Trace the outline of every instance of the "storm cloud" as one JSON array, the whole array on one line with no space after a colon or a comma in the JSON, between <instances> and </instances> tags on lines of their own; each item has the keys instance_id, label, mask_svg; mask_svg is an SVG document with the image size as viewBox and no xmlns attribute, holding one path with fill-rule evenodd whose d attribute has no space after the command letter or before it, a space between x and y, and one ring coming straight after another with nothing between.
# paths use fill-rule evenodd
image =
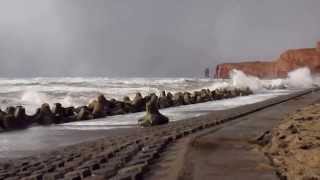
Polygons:
<instances>
[{"instance_id":1,"label":"storm cloud","mask_svg":"<svg viewBox=\"0 0 320 180\"><path fill-rule=\"evenodd\" d=\"M180 0L36 0L1 0L0 5L0 77L69 76L152 77L168 77L201 76L205 67L214 67L217 63L226 62L235 62L245 60L270 60L275 58L283 51L289 48L313 47L320 38L320 0L314 0Z\"/></svg>"}]
</instances>

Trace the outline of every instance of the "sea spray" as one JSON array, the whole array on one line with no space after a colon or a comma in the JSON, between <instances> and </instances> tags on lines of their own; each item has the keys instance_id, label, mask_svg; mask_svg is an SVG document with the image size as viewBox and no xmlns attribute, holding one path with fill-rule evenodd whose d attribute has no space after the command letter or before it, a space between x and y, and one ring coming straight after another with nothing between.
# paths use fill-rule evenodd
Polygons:
<instances>
[{"instance_id":1,"label":"sea spray","mask_svg":"<svg viewBox=\"0 0 320 180\"><path fill-rule=\"evenodd\" d=\"M263 80L258 78L258 77L247 75L243 72L235 69L230 72L230 78L231 76L230 84L226 84L220 86L222 87L230 87L243 89L244 88L249 87L252 91L257 92L269 90L274 89L305 89L313 87L316 85L320 85L320 77L318 76L313 77L309 68L305 67L304 67L292 71L288 73L288 77L284 79L275 79ZM217 84L216 87L220 87Z\"/></svg>"},{"instance_id":2,"label":"sea spray","mask_svg":"<svg viewBox=\"0 0 320 180\"><path fill-rule=\"evenodd\" d=\"M287 88L298 89L310 87L310 72L307 70L300 70L290 73L288 79L278 79L264 80L251 76L237 70L232 71L231 79L221 80L223 79L209 79L187 78L36 78L12 79L0 78L0 107L4 109L9 106L13 106L22 105L26 107L27 112L33 113L43 103L49 103L51 106L54 103L60 103L64 106L78 106L87 104L99 94L103 94L109 99L114 98L122 101L123 96L128 96L132 99L138 91L144 95L151 93L158 93L163 90L169 92L182 92L186 91L190 92L207 88L211 90L223 88L244 88L249 87L256 93L263 93L266 91ZM320 78L314 77L313 84L320 84ZM301 81L304 85L298 85Z\"/></svg>"},{"instance_id":3,"label":"sea spray","mask_svg":"<svg viewBox=\"0 0 320 180\"><path fill-rule=\"evenodd\" d=\"M234 70L230 72L231 82L231 86L234 87L242 89L249 87L252 91L256 92L264 88L263 85L262 81L258 78L253 76L247 75L243 72L238 70Z\"/></svg>"},{"instance_id":4,"label":"sea spray","mask_svg":"<svg viewBox=\"0 0 320 180\"><path fill-rule=\"evenodd\" d=\"M260 79L257 77L245 74L245 73L239 70L233 69L230 73L230 79L224 80L218 80L212 84L212 85L208 88L213 90L218 89L232 89L236 88L241 89L249 88L255 93L263 92L267 90L276 89L283 89L285 88L284 83L284 79L280 79L264 80Z\"/></svg>"},{"instance_id":5,"label":"sea spray","mask_svg":"<svg viewBox=\"0 0 320 180\"><path fill-rule=\"evenodd\" d=\"M76 106L76 105L72 97L68 94L65 98L62 99L61 104L66 107L75 106Z\"/></svg>"},{"instance_id":6,"label":"sea spray","mask_svg":"<svg viewBox=\"0 0 320 180\"><path fill-rule=\"evenodd\" d=\"M310 88L314 86L315 82L315 81L312 76L311 73L310 69L306 67L302 68L300 68L295 70L288 73L288 77L285 82L287 87L290 88L297 89L301 89L301 88L305 89L306 88Z\"/></svg>"},{"instance_id":7,"label":"sea spray","mask_svg":"<svg viewBox=\"0 0 320 180\"><path fill-rule=\"evenodd\" d=\"M48 102L49 98L46 95L36 91L30 90L26 90L22 95L20 99L22 101L17 104L24 105L28 114L30 114L34 113L36 108L40 107L41 104L45 102Z\"/></svg>"}]
</instances>

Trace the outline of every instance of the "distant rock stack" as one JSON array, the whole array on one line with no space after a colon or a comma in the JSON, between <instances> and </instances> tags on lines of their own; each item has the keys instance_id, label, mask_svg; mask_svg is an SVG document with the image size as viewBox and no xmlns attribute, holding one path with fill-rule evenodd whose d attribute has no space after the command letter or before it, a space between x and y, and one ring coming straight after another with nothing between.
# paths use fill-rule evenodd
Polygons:
<instances>
[{"instance_id":1,"label":"distant rock stack","mask_svg":"<svg viewBox=\"0 0 320 180\"><path fill-rule=\"evenodd\" d=\"M204 77L206 78L210 78L210 68L206 68L204 71Z\"/></svg>"}]
</instances>

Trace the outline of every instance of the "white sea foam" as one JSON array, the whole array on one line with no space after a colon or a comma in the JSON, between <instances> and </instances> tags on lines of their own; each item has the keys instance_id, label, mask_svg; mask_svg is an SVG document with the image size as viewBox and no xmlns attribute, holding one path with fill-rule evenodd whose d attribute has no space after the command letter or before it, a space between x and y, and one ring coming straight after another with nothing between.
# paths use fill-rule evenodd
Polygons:
<instances>
[{"instance_id":1,"label":"white sea foam","mask_svg":"<svg viewBox=\"0 0 320 180\"><path fill-rule=\"evenodd\" d=\"M249 87L252 91L256 91L260 90L264 88L263 83L263 81L256 77L247 75L241 71L237 70L232 70L230 74L231 78L231 86L236 87L241 89Z\"/></svg>"},{"instance_id":2,"label":"white sea foam","mask_svg":"<svg viewBox=\"0 0 320 180\"><path fill-rule=\"evenodd\" d=\"M293 90L310 88L320 84L320 78L317 76L313 77L309 69L305 67L304 68L300 68L288 73L288 77L285 79L275 79L263 80L258 78L258 77L247 75L241 71L235 69L230 72L230 80L228 80L217 82L210 86L211 89L228 88L238 88L242 89L248 87L256 93L262 92L273 89L293 89Z\"/></svg>"},{"instance_id":3,"label":"white sea foam","mask_svg":"<svg viewBox=\"0 0 320 180\"><path fill-rule=\"evenodd\" d=\"M5 133L0 133L0 158L12 156L25 156L25 151L29 152L38 150L49 149L53 147L68 145L85 141L91 138L98 138L98 136L106 136L102 133L98 134L93 132L100 130L106 130L118 128L126 128L138 125L137 124L137 120L142 117L144 113L135 113L130 114L108 117L101 119L86 121L82 121L58 125L56 126L35 126L22 131L16 131ZM169 108L161 110L162 113L169 117L171 121L177 121L206 114L208 111L228 109L242 105L249 104L265 100L266 99L271 98L287 92L280 92L274 91L267 94L259 94L231 99L222 100L180 107ZM78 133L79 129L83 132Z\"/></svg>"},{"instance_id":4,"label":"white sea foam","mask_svg":"<svg viewBox=\"0 0 320 180\"><path fill-rule=\"evenodd\" d=\"M267 90L278 89L282 89L286 88L284 84L285 79L281 79L263 80L258 78L258 77L247 75L241 71L235 69L230 72L230 79L228 80L218 80L209 87L209 89L220 89L222 88L233 89L235 88L244 89L249 87L252 91L256 93L263 92Z\"/></svg>"},{"instance_id":5,"label":"white sea foam","mask_svg":"<svg viewBox=\"0 0 320 180\"><path fill-rule=\"evenodd\" d=\"M316 78L313 78L311 74L311 72L308 68L304 67L293 71L289 73L288 72L288 77L285 81L288 87L297 89L304 88L308 88L312 87L317 84L317 82Z\"/></svg>"},{"instance_id":6,"label":"white sea foam","mask_svg":"<svg viewBox=\"0 0 320 180\"><path fill-rule=\"evenodd\" d=\"M282 94L291 92L291 90L270 90L270 85L276 84L275 88L282 86L284 80L275 80L267 81L244 75L242 72L236 72L235 77L230 80L192 79L180 78L176 79L170 78L150 78L152 79L137 78L131 83L132 78L126 79L96 78L44 78L17 80L6 80L0 79L1 88L0 97L0 102L2 106L24 104L28 109L37 108L43 102L53 103L56 102L62 102L64 106L85 104L99 93L104 93L107 97L120 98L124 95L131 94L139 91L145 94L155 91L165 90L174 91L190 91L203 88L234 87L232 86L242 87L249 86L250 88L256 87L257 92L253 95L198 104L171 108L161 110L161 112L169 117L171 121L178 121L187 118L199 116L208 113L208 111L217 110L228 109L265 100ZM25 156L24 152L29 152L37 150L48 149L58 146L63 146L84 141L90 138L97 138L97 133L87 130L102 130L107 129L131 127L136 125L139 118L143 116L143 113L130 114L108 117L101 119L88 121L76 122L54 126L49 126L31 127L22 131L16 131L0 134L0 157L18 156L17 155ZM291 76L291 81L297 79L295 74ZM250 79L254 79L258 85L253 84ZM84 130L84 132L76 134L78 130ZM262 92L259 88L266 89Z\"/></svg>"},{"instance_id":7,"label":"white sea foam","mask_svg":"<svg viewBox=\"0 0 320 180\"><path fill-rule=\"evenodd\" d=\"M82 77L72 78L68 77L66 78L50 78L10 79L0 78L0 107L4 108L8 106L24 105L26 108L28 113L31 113L43 103L47 103L52 104L58 102L62 103L63 106L72 106L85 105L99 94L103 94L108 98L122 99L125 96L134 97L137 92L139 92L145 95L152 93L158 93L163 90L174 92L181 91L191 91L200 88L207 87L216 81L209 79L185 78L106 78L102 77L92 78L80 78Z\"/></svg>"},{"instance_id":8,"label":"white sea foam","mask_svg":"<svg viewBox=\"0 0 320 180\"><path fill-rule=\"evenodd\" d=\"M77 77L73 78L68 77L64 78L40 78L10 79L0 78L0 107L4 108L10 105L14 106L19 105L24 105L28 113L32 113L44 102L51 104L59 102L64 106L72 106L85 105L99 94L103 94L108 98L122 99L125 95L133 98L136 93L140 92L144 95L152 93L158 93L163 90L169 91L174 93L180 91L192 91L207 88L211 89L228 88L244 88L248 87L256 93L268 91L271 89L282 89L286 88L293 89L299 89L311 87L315 84L320 84L320 78L312 77L310 71L306 68L302 68L289 73L288 79L282 79L262 80L256 77L247 75L240 71L234 69L231 73L231 79L227 80L202 79L192 78L108 78L104 77L90 78Z\"/></svg>"},{"instance_id":9,"label":"white sea foam","mask_svg":"<svg viewBox=\"0 0 320 180\"><path fill-rule=\"evenodd\" d=\"M163 114L169 117L171 121L179 121L188 118L196 117L207 114L209 112L215 110L223 110L233 108L244 105L251 104L272 98L281 95L287 94L291 91L279 90L274 90L267 93L253 95L233 98L234 99L228 99L208 102L204 103L182 106L164 109L160 110L162 114ZM137 120L143 116L144 112L139 113L127 114L125 115L111 116L101 119L92 120L88 121L81 121L63 124L58 126L57 129L68 129L87 130L108 129L119 128L123 128L137 125Z\"/></svg>"},{"instance_id":10,"label":"white sea foam","mask_svg":"<svg viewBox=\"0 0 320 180\"><path fill-rule=\"evenodd\" d=\"M29 91L27 91L22 95L21 100L22 102L29 103L39 104L44 102L48 101L48 99L45 95L38 92L27 90Z\"/></svg>"},{"instance_id":11,"label":"white sea foam","mask_svg":"<svg viewBox=\"0 0 320 180\"><path fill-rule=\"evenodd\" d=\"M262 101L270 98L289 93L291 91L270 91L269 93L259 94L247 96L232 98L234 99L228 99L208 102L204 103L189 105L159 110L163 114L169 117L171 121L179 121L188 118L196 117L207 114L209 112L215 110L223 110L254 103ZM87 121L81 121L63 124L54 128L58 129L64 129L87 130L109 129L120 128L124 128L137 125L137 120L143 116L144 112L128 114L125 115L111 116L105 118Z\"/></svg>"}]
</instances>

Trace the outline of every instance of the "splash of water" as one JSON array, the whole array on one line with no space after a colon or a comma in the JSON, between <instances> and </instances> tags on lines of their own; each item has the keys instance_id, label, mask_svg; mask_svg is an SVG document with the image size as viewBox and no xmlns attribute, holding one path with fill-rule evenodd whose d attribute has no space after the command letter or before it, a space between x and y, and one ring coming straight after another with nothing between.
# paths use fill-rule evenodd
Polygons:
<instances>
[{"instance_id":1,"label":"splash of water","mask_svg":"<svg viewBox=\"0 0 320 180\"><path fill-rule=\"evenodd\" d=\"M42 93L30 90L26 91L26 92L22 94L21 99L22 102L30 104L40 104L44 102L47 102L48 101L48 97L47 99L46 95L42 94Z\"/></svg>"},{"instance_id":2,"label":"splash of water","mask_svg":"<svg viewBox=\"0 0 320 180\"><path fill-rule=\"evenodd\" d=\"M48 102L49 98L44 94L33 90L27 90L21 95L20 102L16 104L18 105L19 104L23 105L26 109L26 113L28 114L32 114L36 112L35 111L42 103L47 102Z\"/></svg>"},{"instance_id":3,"label":"splash of water","mask_svg":"<svg viewBox=\"0 0 320 180\"><path fill-rule=\"evenodd\" d=\"M309 88L313 87L316 83L316 80L312 77L310 69L306 67L302 68L300 68L295 70L288 73L288 78L286 79L286 83L289 88L299 89L303 88Z\"/></svg>"},{"instance_id":4,"label":"splash of water","mask_svg":"<svg viewBox=\"0 0 320 180\"><path fill-rule=\"evenodd\" d=\"M76 104L73 99L70 95L68 95L64 98L63 99L61 102L62 105L68 107L73 106L77 105Z\"/></svg>"},{"instance_id":5,"label":"splash of water","mask_svg":"<svg viewBox=\"0 0 320 180\"><path fill-rule=\"evenodd\" d=\"M216 82L208 89L213 89L211 90L218 89L232 89L236 88L241 89L250 88L253 92L258 93L262 91L264 91L272 89L283 89L285 88L283 79L279 79L265 80L260 79L257 77L245 74L245 73L239 70L233 69L230 73L230 80L226 80L218 82Z\"/></svg>"},{"instance_id":6,"label":"splash of water","mask_svg":"<svg viewBox=\"0 0 320 180\"><path fill-rule=\"evenodd\" d=\"M255 92L256 92L273 89L305 89L314 87L316 85L320 85L320 78L318 77L313 77L309 68L305 67L304 67L292 71L288 73L288 77L285 79L279 79L263 80L258 78L258 77L247 75L243 72L235 69L230 72L231 81L231 85L232 87L241 88L239 89L248 87Z\"/></svg>"},{"instance_id":7,"label":"splash of water","mask_svg":"<svg viewBox=\"0 0 320 180\"><path fill-rule=\"evenodd\" d=\"M262 81L258 78L253 76L247 75L243 72L238 70L232 70L230 74L231 80L231 84L234 88L235 87L242 89L249 87L252 91L258 91L264 88Z\"/></svg>"},{"instance_id":8,"label":"splash of water","mask_svg":"<svg viewBox=\"0 0 320 180\"><path fill-rule=\"evenodd\" d=\"M162 90L173 92L189 91L190 92L206 88L213 90L221 88L227 88L231 89L238 88L250 88L256 93L264 93L271 89L302 89L311 87L315 84L320 85L320 77L312 77L309 68L302 68L289 73L288 79L279 79L265 80L252 76L246 74L238 70L233 70L230 75L231 79L227 80L205 79L171 78L112 78L48 78L16 79L0 79L1 88L0 91L0 105L2 109L8 106L22 105L26 107L27 112L32 113L45 102L51 104L59 102L64 106L76 106L85 105L95 98L98 94L102 93L109 99L113 98L121 100L124 95L133 98L136 92L140 92L144 95L151 93L158 93Z\"/></svg>"}]
</instances>

